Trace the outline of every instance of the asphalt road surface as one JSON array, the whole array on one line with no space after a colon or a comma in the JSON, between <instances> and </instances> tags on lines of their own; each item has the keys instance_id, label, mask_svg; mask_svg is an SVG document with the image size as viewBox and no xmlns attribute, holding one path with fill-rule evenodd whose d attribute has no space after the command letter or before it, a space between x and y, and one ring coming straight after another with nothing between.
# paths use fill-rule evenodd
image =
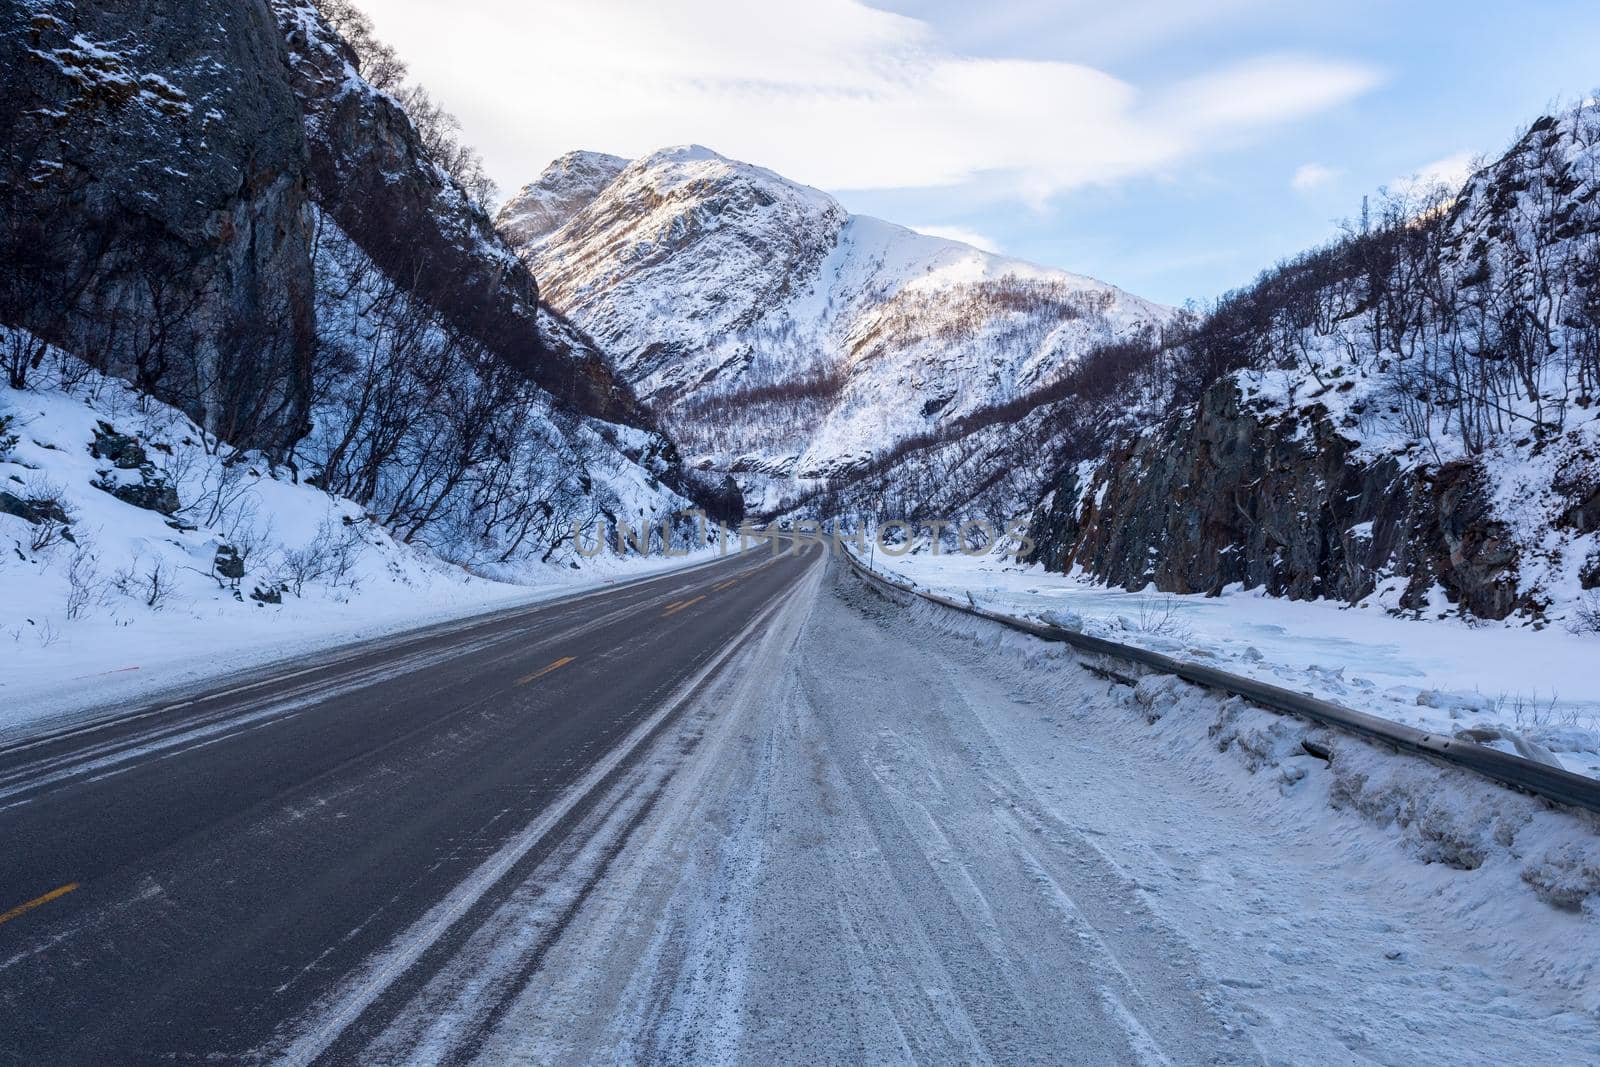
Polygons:
<instances>
[{"instance_id":1,"label":"asphalt road surface","mask_svg":"<svg viewBox=\"0 0 1600 1067\"><path fill-rule=\"evenodd\" d=\"M753 641L822 561L820 547L780 556L764 549L613 589L385 640L318 661L304 661L0 749L0 1062L34 1064L256 1059L355 1061L365 1041L499 904L527 879L740 650Z\"/></svg>"}]
</instances>

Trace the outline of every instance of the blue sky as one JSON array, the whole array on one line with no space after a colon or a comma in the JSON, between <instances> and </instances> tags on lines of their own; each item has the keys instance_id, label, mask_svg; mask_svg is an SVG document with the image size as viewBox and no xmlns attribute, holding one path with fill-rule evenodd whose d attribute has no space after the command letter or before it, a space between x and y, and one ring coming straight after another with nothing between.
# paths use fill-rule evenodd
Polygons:
<instances>
[{"instance_id":1,"label":"blue sky","mask_svg":"<svg viewBox=\"0 0 1600 1067\"><path fill-rule=\"evenodd\" d=\"M1172 0L968 2L667 0L646 4L615 0L454 0L445 18L435 0L364 0L380 31L460 118L504 189L515 189L565 149L583 147L632 157L669 144L696 142L825 188L853 210L932 230L968 234L1011 255L1089 273L1169 304L1214 297L1284 256L1329 237L1369 191L1432 167L1455 173L1474 153L1492 154L1555 101L1589 94L1600 82L1600 6L1591 2L1267 4L1253 0Z\"/></svg>"}]
</instances>

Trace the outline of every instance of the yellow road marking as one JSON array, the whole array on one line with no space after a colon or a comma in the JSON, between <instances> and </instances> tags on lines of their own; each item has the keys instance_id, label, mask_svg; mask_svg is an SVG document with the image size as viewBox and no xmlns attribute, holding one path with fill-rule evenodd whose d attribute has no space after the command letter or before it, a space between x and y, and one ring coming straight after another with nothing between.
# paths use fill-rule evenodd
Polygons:
<instances>
[{"instance_id":1,"label":"yellow road marking","mask_svg":"<svg viewBox=\"0 0 1600 1067\"><path fill-rule=\"evenodd\" d=\"M515 685L522 686L573 661L574 657L569 656L558 659L541 669L518 679Z\"/></svg>"},{"instance_id":2,"label":"yellow road marking","mask_svg":"<svg viewBox=\"0 0 1600 1067\"><path fill-rule=\"evenodd\" d=\"M695 604L706 599L706 595L702 595L681 603L664 611L662 617L670 616Z\"/></svg>"},{"instance_id":3,"label":"yellow road marking","mask_svg":"<svg viewBox=\"0 0 1600 1067\"><path fill-rule=\"evenodd\" d=\"M667 610L671 610L682 605L683 601L674 601L665 606Z\"/></svg>"},{"instance_id":4,"label":"yellow road marking","mask_svg":"<svg viewBox=\"0 0 1600 1067\"><path fill-rule=\"evenodd\" d=\"M74 882L64 885L0 914L0 924L10 921L40 906L67 894L80 887L79 883Z\"/></svg>"},{"instance_id":5,"label":"yellow road marking","mask_svg":"<svg viewBox=\"0 0 1600 1067\"><path fill-rule=\"evenodd\" d=\"M736 583L740 579L734 578L723 582L720 584L713 587L711 591L720 591L729 587Z\"/></svg>"}]
</instances>

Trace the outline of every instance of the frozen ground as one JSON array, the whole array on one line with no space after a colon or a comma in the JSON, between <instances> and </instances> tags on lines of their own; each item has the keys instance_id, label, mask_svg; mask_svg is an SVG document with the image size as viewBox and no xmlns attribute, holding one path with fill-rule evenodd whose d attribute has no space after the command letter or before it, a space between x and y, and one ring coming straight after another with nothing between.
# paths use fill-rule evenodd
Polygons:
<instances>
[{"instance_id":1,"label":"frozen ground","mask_svg":"<svg viewBox=\"0 0 1600 1067\"><path fill-rule=\"evenodd\" d=\"M503 891L450 961L415 988L365 1048L367 1062L686 1063L852 1062L1329 1063L1593 1062L1600 1054L1600 918L1592 906L1599 856L1593 824L1467 777L1337 738L1333 765L1306 756L1283 719L1150 678L1135 691L1084 672L1069 653L931 608L891 604L835 565L788 598L762 639L747 646L522 885ZM293 1052L352 1009L337 1000L284 1039ZM1386 805L1412 805L1399 821Z\"/></svg>"},{"instance_id":2,"label":"frozen ground","mask_svg":"<svg viewBox=\"0 0 1600 1067\"><path fill-rule=\"evenodd\" d=\"M1003 562L996 557L924 552L897 557L875 554L874 567L957 599L970 594L981 607L1010 614L1041 617L1109 638L1205 662L1427 730L1453 734L1466 729L1500 749L1554 759L1569 770L1600 777L1600 635L1578 635L1554 625L1541 631L1497 625L1474 626L1455 620L1396 619L1374 605L1352 608L1327 602L1288 601L1234 588L1215 598L1125 592L1075 577Z\"/></svg>"}]
</instances>

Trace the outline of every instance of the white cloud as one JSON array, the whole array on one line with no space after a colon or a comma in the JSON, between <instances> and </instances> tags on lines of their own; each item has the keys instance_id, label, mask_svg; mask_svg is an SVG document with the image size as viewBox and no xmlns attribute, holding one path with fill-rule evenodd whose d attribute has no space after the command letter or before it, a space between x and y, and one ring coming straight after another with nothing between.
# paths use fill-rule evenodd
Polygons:
<instances>
[{"instance_id":1,"label":"white cloud","mask_svg":"<svg viewBox=\"0 0 1600 1067\"><path fill-rule=\"evenodd\" d=\"M1376 71L1362 65L1295 56L1271 56L1249 60L1187 81L1170 94L1184 117L1212 129L1257 126L1304 117L1348 100L1375 87L1380 80Z\"/></svg>"},{"instance_id":2,"label":"white cloud","mask_svg":"<svg viewBox=\"0 0 1600 1067\"><path fill-rule=\"evenodd\" d=\"M922 225L910 227L915 231L925 235L953 240L967 244L986 252L999 254L1001 250L995 241L981 233L959 226Z\"/></svg>"},{"instance_id":3,"label":"white cloud","mask_svg":"<svg viewBox=\"0 0 1600 1067\"><path fill-rule=\"evenodd\" d=\"M1328 185L1340 174L1339 170L1313 162L1304 164L1295 170L1290 180L1290 187L1298 192L1307 193Z\"/></svg>"},{"instance_id":4,"label":"white cloud","mask_svg":"<svg viewBox=\"0 0 1600 1067\"><path fill-rule=\"evenodd\" d=\"M622 0L458 0L442 18L436 0L363 0L381 35L395 44L419 77L456 111L502 187L517 188L557 155L579 144L632 157L675 143L698 143L831 190L950 186L979 181L1040 205L1064 190L1165 169L1226 137L1243 135L1335 105L1372 87L1378 76L1363 66L1308 57L1268 57L1209 72L1177 85L1136 86L1081 63L968 57L937 44L926 23L847 0L748 3L744 0L666 0L646 5Z\"/></svg>"},{"instance_id":5,"label":"white cloud","mask_svg":"<svg viewBox=\"0 0 1600 1067\"><path fill-rule=\"evenodd\" d=\"M1415 186L1425 190L1442 185L1453 193L1461 187L1472 174L1474 157L1470 152L1460 152L1423 165L1414 174L1398 179L1396 184L1404 188Z\"/></svg>"}]
</instances>

